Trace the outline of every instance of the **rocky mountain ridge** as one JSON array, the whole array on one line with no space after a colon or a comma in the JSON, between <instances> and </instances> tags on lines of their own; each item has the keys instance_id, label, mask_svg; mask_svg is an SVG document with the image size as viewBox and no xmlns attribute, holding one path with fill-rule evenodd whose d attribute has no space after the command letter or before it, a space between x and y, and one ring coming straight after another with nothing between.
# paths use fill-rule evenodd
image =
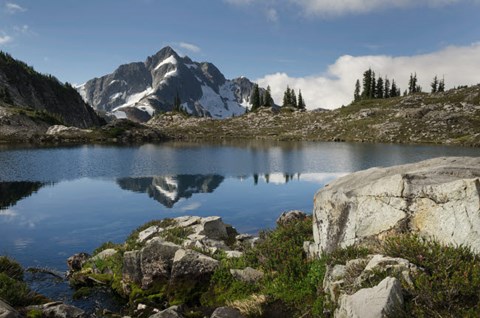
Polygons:
<instances>
[{"instance_id":1,"label":"rocky mountain ridge","mask_svg":"<svg viewBox=\"0 0 480 318\"><path fill-rule=\"evenodd\" d=\"M54 77L50 75L44 75L37 72L31 67L24 63L13 58L8 54L0 52L0 105L7 108L22 108L24 113L28 111L40 113L44 112L57 121L72 126L83 128L100 125L102 121L91 107L85 103L75 89L69 83L63 84ZM18 126L24 125L29 126L28 123L23 123L22 120L13 118L13 127L18 121ZM2 118L10 113L6 110L0 114ZM2 124L8 125L8 120L4 123L2 120Z\"/></svg>"},{"instance_id":2,"label":"rocky mountain ridge","mask_svg":"<svg viewBox=\"0 0 480 318\"><path fill-rule=\"evenodd\" d=\"M248 106L253 85L245 76L228 81L216 66L208 62L194 62L188 56L181 57L170 47L165 47L154 55L147 58L145 62L138 62L122 65L112 73L101 77L92 79L76 88L85 100L95 108L112 114L119 118L127 118L138 121L146 121L159 112L171 111L174 106L174 100L179 97L182 109L190 114L203 117L224 118L243 114Z\"/></svg>"}]
</instances>

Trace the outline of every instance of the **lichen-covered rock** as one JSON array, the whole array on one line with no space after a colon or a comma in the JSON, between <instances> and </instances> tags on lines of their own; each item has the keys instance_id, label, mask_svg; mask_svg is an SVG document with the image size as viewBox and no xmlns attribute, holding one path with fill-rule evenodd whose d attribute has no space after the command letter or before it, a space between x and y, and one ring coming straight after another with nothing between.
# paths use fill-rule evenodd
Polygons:
<instances>
[{"instance_id":1,"label":"lichen-covered rock","mask_svg":"<svg viewBox=\"0 0 480 318\"><path fill-rule=\"evenodd\" d=\"M335 312L335 318L375 318L398 317L402 314L404 302L401 285L397 278L387 277L378 284L376 287L361 289L352 295L341 295L339 301L339 306Z\"/></svg>"},{"instance_id":2,"label":"lichen-covered rock","mask_svg":"<svg viewBox=\"0 0 480 318\"><path fill-rule=\"evenodd\" d=\"M210 317L211 318L244 318L246 317L242 315L238 309L230 307L220 307L216 309L215 310Z\"/></svg>"},{"instance_id":3,"label":"lichen-covered rock","mask_svg":"<svg viewBox=\"0 0 480 318\"><path fill-rule=\"evenodd\" d=\"M178 306L173 306L166 309L155 314L150 316L149 318L181 318L185 317L181 314Z\"/></svg>"},{"instance_id":4,"label":"lichen-covered rock","mask_svg":"<svg viewBox=\"0 0 480 318\"><path fill-rule=\"evenodd\" d=\"M243 282L250 283L255 283L263 278L264 274L264 273L258 270L254 269L250 267L246 267L246 268L242 270L238 269L230 269L230 272L234 278Z\"/></svg>"},{"instance_id":5,"label":"lichen-covered rock","mask_svg":"<svg viewBox=\"0 0 480 318\"><path fill-rule=\"evenodd\" d=\"M18 312L8 304L0 299L0 318L19 318L20 316Z\"/></svg>"},{"instance_id":6,"label":"lichen-covered rock","mask_svg":"<svg viewBox=\"0 0 480 318\"><path fill-rule=\"evenodd\" d=\"M339 247L344 247L368 240L382 238L391 234L409 232L436 239L445 244L466 245L478 253L480 248L480 158L460 157L449 157L428 160L417 163L385 168L374 168L354 173L335 180L318 192L315 196L313 221L315 252L318 256L323 252L330 252Z\"/></svg>"},{"instance_id":7,"label":"lichen-covered rock","mask_svg":"<svg viewBox=\"0 0 480 318\"><path fill-rule=\"evenodd\" d=\"M277 225L281 225L285 226L285 225L303 220L305 220L307 217L306 213L303 212L298 210L293 210L291 211L286 211L281 214L277 219L276 221Z\"/></svg>"},{"instance_id":8,"label":"lichen-covered rock","mask_svg":"<svg viewBox=\"0 0 480 318\"><path fill-rule=\"evenodd\" d=\"M58 136L67 137L81 137L86 135L92 132L92 130L85 129L81 129L76 127L69 127L62 125L54 125L49 127L46 133L46 135Z\"/></svg>"},{"instance_id":9,"label":"lichen-covered rock","mask_svg":"<svg viewBox=\"0 0 480 318\"><path fill-rule=\"evenodd\" d=\"M96 256L91 257L91 261L102 260L104 260L113 256L118 252L114 249L110 248L111 249L106 249L95 255Z\"/></svg>"},{"instance_id":10,"label":"lichen-covered rock","mask_svg":"<svg viewBox=\"0 0 480 318\"><path fill-rule=\"evenodd\" d=\"M212 258L205 255L192 250L180 249L176 251L173 261L173 265L171 275L172 280L188 277L191 279L195 279L197 277L202 277L210 275L217 269L219 265L218 261Z\"/></svg>"},{"instance_id":11,"label":"lichen-covered rock","mask_svg":"<svg viewBox=\"0 0 480 318\"><path fill-rule=\"evenodd\" d=\"M52 302L40 306L36 306L36 308L42 311L44 317L55 318L86 318L87 316L84 311L79 308L59 302Z\"/></svg>"},{"instance_id":12,"label":"lichen-covered rock","mask_svg":"<svg viewBox=\"0 0 480 318\"><path fill-rule=\"evenodd\" d=\"M124 281L139 284L145 289L150 287L154 280L159 279L169 280L169 279L175 254L181 247L173 243L165 241L158 237L156 237L147 242L146 246L139 251L126 252L124 255L123 268L123 277Z\"/></svg>"}]
</instances>

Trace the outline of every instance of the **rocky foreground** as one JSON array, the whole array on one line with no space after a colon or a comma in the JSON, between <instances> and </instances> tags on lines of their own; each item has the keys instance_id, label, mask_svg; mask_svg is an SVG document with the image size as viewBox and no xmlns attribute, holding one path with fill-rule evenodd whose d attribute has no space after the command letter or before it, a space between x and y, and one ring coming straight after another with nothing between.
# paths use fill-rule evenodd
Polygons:
<instances>
[{"instance_id":1,"label":"rocky foreground","mask_svg":"<svg viewBox=\"0 0 480 318\"><path fill-rule=\"evenodd\" d=\"M299 211L291 211L280 216L274 230L261 232L258 237L238 233L231 225L226 224L218 217L202 217L188 216L151 222L137 229L121 244L106 243L91 254L80 253L69 258L69 278L77 297L89 297L99 288L108 288L124 299L124 311L117 313L101 310L94 314L101 317L333 317L479 317L480 308L480 158L453 157L436 159L388 168L375 168L347 175L332 182L315 195L313 218ZM86 317L84 313L61 303L38 304L19 310L24 313L38 312L38 317L65 317L60 309L71 310L71 317ZM18 311L1 302L0 317L19 317ZM0 293L2 289L3 269L0 261ZM19 272L10 270L10 276ZM50 314L54 307L57 313Z\"/></svg>"}]
</instances>

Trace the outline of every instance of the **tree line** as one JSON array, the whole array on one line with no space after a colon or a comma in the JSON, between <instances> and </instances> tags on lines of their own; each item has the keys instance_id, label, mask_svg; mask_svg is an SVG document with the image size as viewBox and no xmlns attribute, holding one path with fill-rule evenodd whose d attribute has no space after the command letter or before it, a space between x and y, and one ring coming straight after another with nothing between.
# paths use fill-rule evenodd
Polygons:
<instances>
[{"instance_id":1,"label":"tree line","mask_svg":"<svg viewBox=\"0 0 480 318\"><path fill-rule=\"evenodd\" d=\"M270 107L274 106L274 102L271 93L271 89L268 85L266 91L262 94L258 85L259 84L254 84L250 100L252 106L251 109L253 111L257 110L261 107ZM291 89L288 85L285 91L283 99L282 107L292 107L296 109L302 110L306 109L306 104L300 89L298 92L298 98L294 89Z\"/></svg>"},{"instance_id":2,"label":"tree line","mask_svg":"<svg viewBox=\"0 0 480 318\"><path fill-rule=\"evenodd\" d=\"M378 99L391 98L401 96L401 91L394 79L390 81L386 75L385 78L380 77L376 79L374 71L370 68L363 73L362 86L360 85L360 81L358 78L355 84L354 95L354 101L373 99ZM413 72L410 76L408 84L408 90L404 90L404 96L411 94L422 92L422 87L418 85L417 74ZM431 83L431 93L444 92L445 88L445 83L444 78L440 79L436 75Z\"/></svg>"}]
</instances>

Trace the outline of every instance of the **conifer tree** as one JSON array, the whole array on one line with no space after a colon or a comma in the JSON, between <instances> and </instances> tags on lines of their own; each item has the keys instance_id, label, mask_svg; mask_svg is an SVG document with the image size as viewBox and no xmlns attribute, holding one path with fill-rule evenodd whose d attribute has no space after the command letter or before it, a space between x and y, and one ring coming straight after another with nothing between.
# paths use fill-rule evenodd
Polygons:
<instances>
[{"instance_id":1,"label":"conifer tree","mask_svg":"<svg viewBox=\"0 0 480 318\"><path fill-rule=\"evenodd\" d=\"M390 97L394 97L398 96L397 93L397 87L394 79L392 79L392 83L390 93Z\"/></svg>"},{"instance_id":2,"label":"conifer tree","mask_svg":"<svg viewBox=\"0 0 480 318\"><path fill-rule=\"evenodd\" d=\"M258 84L254 84L251 97L251 106L252 104L251 110L253 111L257 110L260 106L260 94Z\"/></svg>"},{"instance_id":3,"label":"conifer tree","mask_svg":"<svg viewBox=\"0 0 480 318\"><path fill-rule=\"evenodd\" d=\"M413 76L413 74L410 75L408 91L408 94L412 94L418 92L419 86L417 84L417 77L416 72Z\"/></svg>"},{"instance_id":4,"label":"conifer tree","mask_svg":"<svg viewBox=\"0 0 480 318\"><path fill-rule=\"evenodd\" d=\"M271 90L270 86L267 86L267 89L265 93L264 102L264 106L269 107L273 106L273 98L271 96Z\"/></svg>"},{"instance_id":5,"label":"conifer tree","mask_svg":"<svg viewBox=\"0 0 480 318\"><path fill-rule=\"evenodd\" d=\"M444 92L445 90L445 82L443 77L439 82L438 85L438 90L436 91L440 92Z\"/></svg>"},{"instance_id":6,"label":"conifer tree","mask_svg":"<svg viewBox=\"0 0 480 318\"><path fill-rule=\"evenodd\" d=\"M291 106L291 90L288 85L287 88L285 92L284 93L283 102L282 106L285 107Z\"/></svg>"},{"instance_id":7,"label":"conifer tree","mask_svg":"<svg viewBox=\"0 0 480 318\"><path fill-rule=\"evenodd\" d=\"M294 107L294 108L298 108L297 101L297 99L296 94L294 89L292 89L291 92L290 105Z\"/></svg>"},{"instance_id":8,"label":"conifer tree","mask_svg":"<svg viewBox=\"0 0 480 318\"><path fill-rule=\"evenodd\" d=\"M371 83L370 94L369 98L372 98L370 99L376 98L376 85L375 72L372 71L371 74Z\"/></svg>"},{"instance_id":9,"label":"conifer tree","mask_svg":"<svg viewBox=\"0 0 480 318\"><path fill-rule=\"evenodd\" d=\"M384 91L384 98L389 98L390 96L390 82L388 78L386 77L385 76Z\"/></svg>"},{"instance_id":10,"label":"conifer tree","mask_svg":"<svg viewBox=\"0 0 480 318\"><path fill-rule=\"evenodd\" d=\"M357 80L355 84L354 97L354 101L358 101L360 98L360 83L358 79Z\"/></svg>"},{"instance_id":11,"label":"conifer tree","mask_svg":"<svg viewBox=\"0 0 480 318\"><path fill-rule=\"evenodd\" d=\"M379 77L377 81L376 88L375 97L380 99L384 98L384 83L382 77Z\"/></svg>"},{"instance_id":12,"label":"conifer tree","mask_svg":"<svg viewBox=\"0 0 480 318\"><path fill-rule=\"evenodd\" d=\"M371 96L372 75L372 71L373 70L369 69L363 73L363 80L362 82L363 88L361 96L364 99L369 99Z\"/></svg>"},{"instance_id":13,"label":"conifer tree","mask_svg":"<svg viewBox=\"0 0 480 318\"><path fill-rule=\"evenodd\" d=\"M299 90L298 101L298 108L303 110L306 109L306 105L302 95L301 90Z\"/></svg>"},{"instance_id":14,"label":"conifer tree","mask_svg":"<svg viewBox=\"0 0 480 318\"><path fill-rule=\"evenodd\" d=\"M436 93L438 90L438 79L436 75L431 83L431 93Z\"/></svg>"}]
</instances>

